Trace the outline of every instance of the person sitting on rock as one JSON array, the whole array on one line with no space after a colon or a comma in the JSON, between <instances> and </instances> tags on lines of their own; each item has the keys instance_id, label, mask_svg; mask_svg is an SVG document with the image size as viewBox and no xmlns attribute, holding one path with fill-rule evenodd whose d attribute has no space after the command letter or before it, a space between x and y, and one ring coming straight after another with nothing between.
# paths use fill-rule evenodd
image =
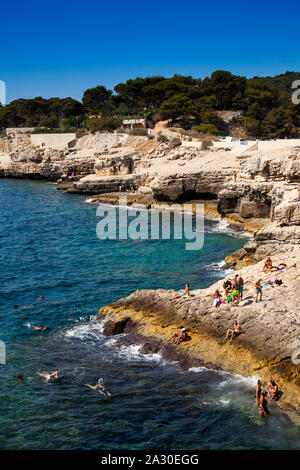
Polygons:
<instances>
[{"instance_id":1,"label":"person sitting on rock","mask_svg":"<svg viewBox=\"0 0 300 470\"><path fill-rule=\"evenodd\" d=\"M230 343L232 342L234 338L242 334L246 334L244 330L242 328L240 324L235 320L234 319L233 325L233 329L228 329L226 335L225 340L227 340L230 336L231 335Z\"/></svg>"},{"instance_id":2,"label":"person sitting on rock","mask_svg":"<svg viewBox=\"0 0 300 470\"><path fill-rule=\"evenodd\" d=\"M255 285L256 291L256 303L260 301L262 301L262 287L260 283L262 280L262 278L260 278L256 281Z\"/></svg>"},{"instance_id":3,"label":"person sitting on rock","mask_svg":"<svg viewBox=\"0 0 300 470\"><path fill-rule=\"evenodd\" d=\"M215 293L212 295L213 299L212 305L216 308L219 307L222 303L222 296L218 289L216 289Z\"/></svg>"},{"instance_id":4,"label":"person sitting on rock","mask_svg":"<svg viewBox=\"0 0 300 470\"><path fill-rule=\"evenodd\" d=\"M185 286L185 289L182 291L178 292L173 295L173 297L169 298L169 300L173 300L181 297L189 297L190 295L189 289L189 285L188 282Z\"/></svg>"},{"instance_id":5,"label":"person sitting on rock","mask_svg":"<svg viewBox=\"0 0 300 470\"><path fill-rule=\"evenodd\" d=\"M266 272L272 269L272 261L269 256L265 261L263 268L263 272Z\"/></svg>"},{"instance_id":6,"label":"person sitting on rock","mask_svg":"<svg viewBox=\"0 0 300 470\"><path fill-rule=\"evenodd\" d=\"M183 326L180 326L180 330L181 330L179 334L178 333L174 333L169 339L168 341L173 341L171 342L175 345L177 345L181 342L187 340L188 336L186 330Z\"/></svg>"},{"instance_id":7,"label":"person sitting on rock","mask_svg":"<svg viewBox=\"0 0 300 470\"><path fill-rule=\"evenodd\" d=\"M279 396L279 391L278 386L274 380L272 379L271 378L269 382L267 385L267 392L270 399L271 400L278 400Z\"/></svg>"}]
</instances>

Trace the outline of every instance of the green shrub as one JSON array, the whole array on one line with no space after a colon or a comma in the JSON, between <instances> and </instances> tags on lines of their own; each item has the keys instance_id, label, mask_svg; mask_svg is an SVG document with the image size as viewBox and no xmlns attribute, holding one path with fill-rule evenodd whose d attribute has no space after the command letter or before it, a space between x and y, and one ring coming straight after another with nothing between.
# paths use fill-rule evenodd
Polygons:
<instances>
[{"instance_id":1,"label":"green shrub","mask_svg":"<svg viewBox=\"0 0 300 470\"><path fill-rule=\"evenodd\" d=\"M76 133L77 129L77 128L68 127L50 128L52 129L41 127L43 128L37 128L31 133L34 134L51 134L70 133Z\"/></svg>"},{"instance_id":2,"label":"green shrub","mask_svg":"<svg viewBox=\"0 0 300 470\"><path fill-rule=\"evenodd\" d=\"M97 132L98 131L102 132L105 131L111 132L117 129L121 126L122 121L119 118L115 117L106 116L99 119L95 118L91 119L90 120L88 124L88 129L93 133Z\"/></svg>"},{"instance_id":3,"label":"green shrub","mask_svg":"<svg viewBox=\"0 0 300 470\"><path fill-rule=\"evenodd\" d=\"M214 124L206 123L202 123L194 127L194 131L195 130L201 133L208 134L212 135L217 134L218 130Z\"/></svg>"}]
</instances>

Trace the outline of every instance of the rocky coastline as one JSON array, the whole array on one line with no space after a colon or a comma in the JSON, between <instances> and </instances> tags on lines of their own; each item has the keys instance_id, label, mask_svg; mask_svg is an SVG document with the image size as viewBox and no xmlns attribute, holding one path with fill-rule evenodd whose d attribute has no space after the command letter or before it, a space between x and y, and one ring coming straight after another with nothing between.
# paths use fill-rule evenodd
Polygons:
<instances>
[{"instance_id":1,"label":"rocky coastline","mask_svg":"<svg viewBox=\"0 0 300 470\"><path fill-rule=\"evenodd\" d=\"M258 375L264 380L276 378L284 392L279 406L300 412L300 381L298 360L294 348L295 342L300 341L300 317L297 311L297 294L300 275L300 228L299 184L300 180L300 149L297 145L286 147L279 142L270 149L257 145L246 151L236 146L229 148L215 145L205 149L197 142L182 142L174 147L170 142L161 142L156 138L139 137L122 134L97 133L77 136L64 150L49 148L45 145L33 146L28 135L0 138L0 178L39 178L57 182L57 188L68 192L86 194L91 201L118 204L119 187L138 186L138 193L126 193L128 204L137 207L168 209L168 203L204 203L205 215L224 218L238 230L252 232L252 240L237 252L227 256L225 265L238 271L246 281L245 301L235 308L225 304L216 309L211 306L211 295L216 288L222 289L223 280L208 288L192 292L192 298L169 302L170 291L136 291L128 297L101 309L100 316L106 316L113 324L130 320L136 329L126 341L139 341L145 351L162 350L168 355L173 354L165 345L165 339L183 323L190 330L191 340L180 345L179 362L186 366L192 363L211 365L246 376ZM259 277L268 282L275 274L262 274L262 262L267 256L271 256L274 264L284 262L291 266L296 263L296 267L280 274L283 283L282 287L264 287L264 301L256 305L253 297L254 283ZM238 338L230 345L224 342L224 332L231 326L233 319L237 319L247 331L246 335ZM147 347L143 338L151 338ZM237 180L232 176L237 172Z\"/></svg>"}]
</instances>

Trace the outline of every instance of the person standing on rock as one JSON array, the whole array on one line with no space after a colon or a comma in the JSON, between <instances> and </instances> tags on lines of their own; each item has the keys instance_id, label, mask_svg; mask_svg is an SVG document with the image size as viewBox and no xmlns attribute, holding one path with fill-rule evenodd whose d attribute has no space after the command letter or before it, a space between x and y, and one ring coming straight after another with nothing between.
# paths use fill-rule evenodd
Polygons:
<instances>
[{"instance_id":1,"label":"person standing on rock","mask_svg":"<svg viewBox=\"0 0 300 470\"><path fill-rule=\"evenodd\" d=\"M261 417L263 417L270 414L268 409L267 406L267 398L266 400L267 392L265 391L263 391L260 396L259 403L259 413Z\"/></svg>"},{"instance_id":2,"label":"person standing on rock","mask_svg":"<svg viewBox=\"0 0 300 470\"><path fill-rule=\"evenodd\" d=\"M243 301L244 282L243 278L240 275L237 280L238 281L239 289L239 300L242 301Z\"/></svg>"},{"instance_id":3,"label":"person standing on rock","mask_svg":"<svg viewBox=\"0 0 300 470\"><path fill-rule=\"evenodd\" d=\"M262 387L262 383L260 379L259 379L257 383L256 390L256 404L258 408L260 404L260 397L262 392L261 387Z\"/></svg>"},{"instance_id":4,"label":"person standing on rock","mask_svg":"<svg viewBox=\"0 0 300 470\"><path fill-rule=\"evenodd\" d=\"M237 176L237 174L235 170L233 174L234 178L235 183L236 182Z\"/></svg>"},{"instance_id":5,"label":"person standing on rock","mask_svg":"<svg viewBox=\"0 0 300 470\"><path fill-rule=\"evenodd\" d=\"M262 288L261 284L262 278L260 278L256 281L255 285L256 291L256 303L260 301L262 301Z\"/></svg>"},{"instance_id":6,"label":"person standing on rock","mask_svg":"<svg viewBox=\"0 0 300 470\"><path fill-rule=\"evenodd\" d=\"M238 274L236 274L233 279L232 288L232 297L233 295L232 301L232 305L237 305L239 301L240 293L240 287L238 281Z\"/></svg>"}]
</instances>

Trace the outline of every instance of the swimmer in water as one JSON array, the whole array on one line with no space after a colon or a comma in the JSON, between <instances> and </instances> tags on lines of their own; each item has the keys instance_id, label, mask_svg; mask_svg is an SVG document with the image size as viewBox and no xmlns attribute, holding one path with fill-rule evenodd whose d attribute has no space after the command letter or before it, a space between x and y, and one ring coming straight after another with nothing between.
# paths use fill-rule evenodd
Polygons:
<instances>
[{"instance_id":1,"label":"swimmer in water","mask_svg":"<svg viewBox=\"0 0 300 470\"><path fill-rule=\"evenodd\" d=\"M19 383L23 383L23 379L24 380L22 375L20 373L18 376L18 381Z\"/></svg>"},{"instance_id":2,"label":"swimmer in water","mask_svg":"<svg viewBox=\"0 0 300 470\"><path fill-rule=\"evenodd\" d=\"M34 305L29 306L19 307L19 305L15 305L14 308L17 309L22 309L20 310L25 309L29 309L34 308Z\"/></svg>"},{"instance_id":3,"label":"swimmer in water","mask_svg":"<svg viewBox=\"0 0 300 470\"><path fill-rule=\"evenodd\" d=\"M44 325L39 326L41 327L34 326L36 325L31 325L34 330L46 331L45 330L49 327L45 327Z\"/></svg>"},{"instance_id":4,"label":"swimmer in water","mask_svg":"<svg viewBox=\"0 0 300 470\"><path fill-rule=\"evenodd\" d=\"M37 376L38 375L45 378L46 379L46 383L50 380L59 378L58 377L58 371L56 371L50 374L48 373L41 373L37 372Z\"/></svg>"},{"instance_id":5,"label":"swimmer in water","mask_svg":"<svg viewBox=\"0 0 300 470\"><path fill-rule=\"evenodd\" d=\"M84 384L84 385L97 392L100 394L107 396L111 396L110 392L107 391L104 386L104 382L102 378L101 378L97 381L99 382L95 385L88 384Z\"/></svg>"}]
</instances>

